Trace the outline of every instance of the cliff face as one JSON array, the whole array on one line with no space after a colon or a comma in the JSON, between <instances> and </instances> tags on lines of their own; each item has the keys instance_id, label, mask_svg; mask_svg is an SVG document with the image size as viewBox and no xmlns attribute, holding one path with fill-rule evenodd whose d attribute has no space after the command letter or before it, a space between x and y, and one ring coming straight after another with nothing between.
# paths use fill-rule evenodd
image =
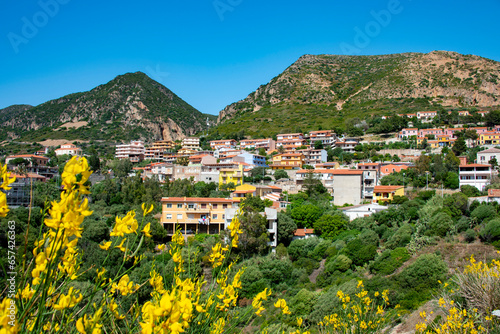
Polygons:
<instances>
[{"instance_id":1,"label":"cliff face","mask_svg":"<svg viewBox=\"0 0 500 334\"><path fill-rule=\"evenodd\" d=\"M80 139L85 139L89 138L119 141L133 139L154 140L163 139L176 140L192 135L206 127L206 119L208 115L204 115L184 101L164 86L153 80L143 73L137 72L119 76L106 84L97 87L87 92L72 94L42 104L17 113L11 116L4 115L4 121L2 126L6 131L3 139L11 139L28 135L33 135L33 132L41 133L45 129L55 129L68 122L86 122L86 125L74 130L71 135ZM45 137L49 138L55 134L46 131Z\"/></svg>"},{"instance_id":2,"label":"cliff face","mask_svg":"<svg viewBox=\"0 0 500 334\"><path fill-rule=\"evenodd\" d=\"M334 106L340 111L346 103L361 105L371 101L397 99L426 99L430 104L448 107L488 107L500 105L500 63L479 56L467 55L444 51L434 51L427 54L410 53L374 56L306 55L302 57L267 84L260 87L244 99L228 106L219 113L218 121L219 123L243 114L256 112L266 106L271 114L273 106L297 104L308 105L312 104Z\"/></svg>"}]
</instances>

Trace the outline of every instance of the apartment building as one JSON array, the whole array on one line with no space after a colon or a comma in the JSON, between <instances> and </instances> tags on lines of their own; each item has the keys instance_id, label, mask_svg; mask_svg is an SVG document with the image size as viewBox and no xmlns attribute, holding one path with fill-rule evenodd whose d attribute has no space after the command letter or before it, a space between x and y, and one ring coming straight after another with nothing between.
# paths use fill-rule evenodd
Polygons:
<instances>
[{"instance_id":1,"label":"apartment building","mask_svg":"<svg viewBox=\"0 0 500 334\"><path fill-rule=\"evenodd\" d=\"M298 150L295 152L300 153L304 154L304 163L308 165L312 165L316 166L318 164L325 163L327 160L327 151L323 149L315 149L311 148L311 149Z\"/></svg>"},{"instance_id":2,"label":"apartment building","mask_svg":"<svg viewBox=\"0 0 500 334\"><path fill-rule=\"evenodd\" d=\"M277 137L277 141L292 140L300 140L304 139L304 134L302 133L291 133L289 134L278 134Z\"/></svg>"},{"instance_id":3,"label":"apartment building","mask_svg":"<svg viewBox=\"0 0 500 334\"><path fill-rule=\"evenodd\" d=\"M198 151L200 148L200 139L196 137L187 137L182 140L182 148Z\"/></svg>"},{"instance_id":4,"label":"apartment building","mask_svg":"<svg viewBox=\"0 0 500 334\"><path fill-rule=\"evenodd\" d=\"M145 147L143 141L132 141L128 144L116 145L115 154L115 158L120 159L128 159L132 162L137 163L144 160L145 154Z\"/></svg>"},{"instance_id":5,"label":"apartment building","mask_svg":"<svg viewBox=\"0 0 500 334\"><path fill-rule=\"evenodd\" d=\"M277 210L272 208L265 208L265 212L259 212L260 215L266 218L267 222L267 228L269 235L269 240L268 245L274 249L277 245ZM237 214L237 208L228 208L225 212L225 224L224 226L227 230L232 220Z\"/></svg>"},{"instance_id":6,"label":"apartment building","mask_svg":"<svg viewBox=\"0 0 500 334\"><path fill-rule=\"evenodd\" d=\"M219 177L219 184L226 184L232 183L236 186L244 184L243 183L243 165L237 165L237 167L235 168L223 168L220 170Z\"/></svg>"},{"instance_id":7,"label":"apartment building","mask_svg":"<svg viewBox=\"0 0 500 334\"><path fill-rule=\"evenodd\" d=\"M274 170L281 169L301 169L304 164L304 155L300 153L285 153L283 154L279 154L272 157L272 163L270 167Z\"/></svg>"},{"instance_id":8,"label":"apartment building","mask_svg":"<svg viewBox=\"0 0 500 334\"><path fill-rule=\"evenodd\" d=\"M258 149L263 148L267 151L274 150L276 149L276 141L270 138L266 138L268 139L253 139L241 140L240 143L240 148L243 149Z\"/></svg>"},{"instance_id":9,"label":"apartment building","mask_svg":"<svg viewBox=\"0 0 500 334\"><path fill-rule=\"evenodd\" d=\"M306 146L308 142L304 139L286 139L282 140L278 140L276 144L277 148L281 146L288 150L292 150L302 146Z\"/></svg>"},{"instance_id":10,"label":"apartment building","mask_svg":"<svg viewBox=\"0 0 500 334\"><path fill-rule=\"evenodd\" d=\"M378 184L380 177L381 165L378 163L361 163L357 165L357 169L363 171L363 197L366 199L372 199L373 197L374 187Z\"/></svg>"},{"instance_id":11,"label":"apartment building","mask_svg":"<svg viewBox=\"0 0 500 334\"><path fill-rule=\"evenodd\" d=\"M169 236L173 235L177 227L181 227L181 232L185 237L199 233L214 234L218 234L224 229L224 225L226 221L226 209L237 208L236 203L232 199L216 198L173 197L166 197L161 199L162 209L162 214L161 221Z\"/></svg>"},{"instance_id":12,"label":"apartment building","mask_svg":"<svg viewBox=\"0 0 500 334\"><path fill-rule=\"evenodd\" d=\"M336 141L334 146L342 148L343 151L346 152L352 153L356 151L354 149L359 143L359 139L355 138L344 138L344 139Z\"/></svg>"},{"instance_id":13,"label":"apartment building","mask_svg":"<svg viewBox=\"0 0 500 334\"><path fill-rule=\"evenodd\" d=\"M484 132L480 134L478 140L480 145L496 145L500 144L500 132L494 131L487 131L489 132Z\"/></svg>"},{"instance_id":14,"label":"apartment building","mask_svg":"<svg viewBox=\"0 0 500 334\"><path fill-rule=\"evenodd\" d=\"M216 150L223 149L221 148L230 149L235 149L237 145L237 141L233 139L228 139L226 140L220 140L210 141L210 145L211 149Z\"/></svg>"},{"instance_id":15,"label":"apartment building","mask_svg":"<svg viewBox=\"0 0 500 334\"><path fill-rule=\"evenodd\" d=\"M429 135L434 135L434 136L438 135L442 135L444 134L443 129L435 128L432 128L428 129L420 129L418 133L418 136L421 137L425 137Z\"/></svg>"},{"instance_id":16,"label":"apartment building","mask_svg":"<svg viewBox=\"0 0 500 334\"><path fill-rule=\"evenodd\" d=\"M400 139L405 139L409 138L413 136L418 136L418 129L416 128L404 128L399 132L398 137Z\"/></svg>"},{"instance_id":17,"label":"apartment building","mask_svg":"<svg viewBox=\"0 0 500 334\"><path fill-rule=\"evenodd\" d=\"M437 115L437 111L422 111L416 113L416 117L423 123L428 123L432 121Z\"/></svg>"},{"instance_id":18,"label":"apartment building","mask_svg":"<svg viewBox=\"0 0 500 334\"><path fill-rule=\"evenodd\" d=\"M337 137L333 130L322 130L318 131L312 131L309 133L309 137L311 145L314 145L315 141L320 141L323 145L324 147L328 147L335 143Z\"/></svg>"}]
</instances>

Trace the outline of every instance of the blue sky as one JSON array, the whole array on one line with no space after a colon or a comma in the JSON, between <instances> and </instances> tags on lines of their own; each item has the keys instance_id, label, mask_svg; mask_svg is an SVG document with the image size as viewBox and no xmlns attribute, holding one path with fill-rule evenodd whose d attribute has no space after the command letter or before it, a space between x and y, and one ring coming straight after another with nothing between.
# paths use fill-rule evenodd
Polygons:
<instances>
[{"instance_id":1,"label":"blue sky","mask_svg":"<svg viewBox=\"0 0 500 334\"><path fill-rule=\"evenodd\" d=\"M192 0L134 1L56 0L22 1L5 0L0 5L0 109L13 104L37 104L75 92L86 91L111 80L116 76L128 72L142 71L161 83L202 112L216 114L227 105L241 99L279 74L303 54L380 54L406 52L429 52L435 50L446 50L478 55L500 61L499 0L457 1L398 0L344 1L313 0L309 2L290 0Z\"/></svg>"}]
</instances>

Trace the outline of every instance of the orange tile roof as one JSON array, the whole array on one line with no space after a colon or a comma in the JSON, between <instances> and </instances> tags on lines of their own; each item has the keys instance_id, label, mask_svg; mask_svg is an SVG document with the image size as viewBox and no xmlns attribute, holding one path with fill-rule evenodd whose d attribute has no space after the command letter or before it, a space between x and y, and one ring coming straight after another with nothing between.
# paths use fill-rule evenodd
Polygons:
<instances>
[{"instance_id":1,"label":"orange tile roof","mask_svg":"<svg viewBox=\"0 0 500 334\"><path fill-rule=\"evenodd\" d=\"M373 191L375 192L379 192L383 193L388 192L392 192L397 190L401 188L403 188L403 186L375 186Z\"/></svg>"},{"instance_id":2,"label":"orange tile roof","mask_svg":"<svg viewBox=\"0 0 500 334\"><path fill-rule=\"evenodd\" d=\"M294 236L304 236L312 234L314 234L314 229L309 229L299 228L294 232Z\"/></svg>"},{"instance_id":3,"label":"orange tile roof","mask_svg":"<svg viewBox=\"0 0 500 334\"><path fill-rule=\"evenodd\" d=\"M491 167L491 165L485 164L473 164L475 163L471 164L461 165L458 167Z\"/></svg>"},{"instance_id":4,"label":"orange tile roof","mask_svg":"<svg viewBox=\"0 0 500 334\"><path fill-rule=\"evenodd\" d=\"M228 203L232 203L233 201L232 199L220 198L207 198L187 197L163 197L160 202L209 202Z\"/></svg>"},{"instance_id":5,"label":"orange tile roof","mask_svg":"<svg viewBox=\"0 0 500 334\"><path fill-rule=\"evenodd\" d=\"M488 189L488 197L500 197L500 189Z\"/></svg>"},{"instance_id":6,"label":"orange tile roof","mask_svg":"<svg viewBox=\"0 0 500 334\"><path fill-rule=\"evenodd\" d=\"M358 166L377 166L381 164L379 163L362 163L358 164Z\"/></svg>"},{"instance_id":7,"label":"orange tile roof","mask_svg":"<svg viewBox=\"0 0 500 334\"><path fill-rule=\"evenodd\" d=\"M19 155L13 155L6 157L9 158L33 158L46 159L48 160L49 158L41 156L39 156L32 154L21 154Z\"/></svg>"},{"instance_id":8,"label":"orange tile roof","mask_svg":"<svg viewBox=\"0 0 500 334\"><path fill-rule=\"evenodd\" d=\"M37 174L31 173L27 173L27 175L22 175L14 173L10 173L11 178L13 176L17 178L18 179L30 178L41 179L46 179L48 178Z\"/></svg>"}]
</instances>

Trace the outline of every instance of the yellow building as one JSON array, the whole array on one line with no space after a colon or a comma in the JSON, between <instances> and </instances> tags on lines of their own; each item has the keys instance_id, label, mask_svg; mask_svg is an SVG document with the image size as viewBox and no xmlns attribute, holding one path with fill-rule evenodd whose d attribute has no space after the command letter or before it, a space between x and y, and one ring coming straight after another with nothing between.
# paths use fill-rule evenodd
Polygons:
<instances>
[{"instance_id":1,"label":"yellow building","mask_svg":"<svg viewBox=\"0 0 500 334\"><path fill-rule=\"evenodd\" d=\"M496 132L484 132L479 135L479 144L482 145L495 145L500 144L500 133Z\"/></svg>"},{"instance_id":2,"label":"yellow building","mask_svg":"<svg viewBox=\"0 0 500 334\"><path fill-rule=\"evenodd\" d=\"M177 227L180 227L183 235L193 235L198 233L217 234L224 229L225 218L225 210L231 208L236 207L235 201L231 199L217 198L170 197L166 197L161 199L162 207L162 211L161 222L169 235L173 235Z\"/></svg>"},{"instance_id":3,"label":"yellow building","mask_svg":"<svg viewBox=\"0 0 500 334\"><path fill-rule=\"evenodd\" d=\"M404 187L402 186L375 186L373 192L373 202L376 203L390 201L394 200L394 196L404 196Z\"/></svg>"},{"instance_id":4,"label":"yellow building","mask_svg":"<svg viewBox=\"0 0 500 334\"><path fill-rule=\"evenodd\" d=\"M219 184L227 184L232 183L236 186L244 184L243 183L243 165L238 165L237 169L231 168L224 168L220 170L219 177Z\"/></svg>"},{"instance_id":5,"label":"yellow building","mask_svg":"<svg viewBox=\"0 0 500 334\"><path fill-rule=\"evenodd\" d=\"M305 158L303 154L299 153L285 153L283 154L279 154L272 157L272 162L271 167L273 170L282 169L286 170L287 169L301 169L304 163Z\"/></svg>"},{"instance_id":6,"label":"yellow building","mask_svg":"<svg viewBox=\"0 0 500 334\"><path fill-rule=\"evenodd\" d=\"M237 186L233 192L231 194L231 198L236 201L240 203L241 199L245 198L247 194L254 196L258 195L257 194L257 188L254 186L247 184L242 184L244 185Z\"/></svg>"}]
</instances>

